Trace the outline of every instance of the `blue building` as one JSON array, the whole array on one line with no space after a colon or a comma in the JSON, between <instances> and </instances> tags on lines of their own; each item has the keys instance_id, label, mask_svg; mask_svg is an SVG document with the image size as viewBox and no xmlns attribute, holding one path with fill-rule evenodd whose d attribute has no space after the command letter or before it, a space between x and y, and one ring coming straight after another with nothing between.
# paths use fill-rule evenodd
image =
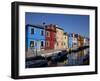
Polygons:
<instances>
[{"instance_id":1,"label":"blue building","mask_svg":"<svg viewBox=\"0 0 100 81\"><path fill-rule=\"evenodd\" d=\"M26 50L29 49L38 50L36 51L44 50L45 46L45 30L43 26L36 25L32 25L28 24L26 26Z\"/></svg>"},{"instance_id":2,"label":"blue building","mask_svg":"<svg viewBox=\"0 0 100 81\"><path fill-rule=\"evenodd\" d=\"M68 48L72 48L73 46L73 34L72 33L68 35Z\"/></svg>"}]
</instances>

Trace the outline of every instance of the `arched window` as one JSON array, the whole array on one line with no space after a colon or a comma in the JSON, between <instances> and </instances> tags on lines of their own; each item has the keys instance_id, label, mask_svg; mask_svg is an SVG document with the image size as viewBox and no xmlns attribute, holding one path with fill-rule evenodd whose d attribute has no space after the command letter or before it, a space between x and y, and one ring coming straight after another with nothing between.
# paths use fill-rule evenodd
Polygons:
<instances>
[{"instance_id":1,"label":"arched window","mask_svg":"<svg viewBox=\"0 0 100 81\"><path fill-rule=\"evenodd\" d=\"M43 36L44 35L44 31L42 29L41 31L41 35Z\"/></svg>"},{"instance_id":2,"label":"arched window","mask_svg":"<svg viewBox=\"0 0 100 81\"><path fill-rule=\"evenodd\" d=\"M44 47L44 43L45 42L41 41L41 47Z\"/></svg>"},{"instance_id":3,"label":"arched window","mask_svg":"<svg viewBox=\"0 0 100 81\"><path fill-rule=\"evenodd\" d=\"M31 34L34 34L34 28L31 28Z\"/></svg>"},{"instance_id":4,"label":"arched window","mask_svg":"<svg viewBox=\"0 0 100 81\"><path fill-rule=\"evenodd\" d=\"M34 41L30 41L30 46L31 48L35 46L35 45Z\"/></svg>"}]
</instances>

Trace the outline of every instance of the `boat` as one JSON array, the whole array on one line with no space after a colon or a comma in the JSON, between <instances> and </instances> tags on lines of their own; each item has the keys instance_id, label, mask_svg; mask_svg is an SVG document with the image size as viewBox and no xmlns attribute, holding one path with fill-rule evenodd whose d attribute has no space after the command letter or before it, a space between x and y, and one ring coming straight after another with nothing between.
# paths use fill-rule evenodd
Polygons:
<instances>
[{"instance_id":1,"label":"boat","mask_svg":"<svg viewBox=\"0 0 100 81\"><path fill-rule=\"evenodd\" d=\"M27 61L26 64L26 68L31 68L40 67L44 67L48 66L48 61L46 60L33 60L35 61L31 60L33 61Z\"/></svg>"},{"instance_id":2,"label":"boat","mask_svg":"<svg viewBox=\"0 0 100 81\"><path fill-rule=\"evenodd\" d=\"M26 61L26 68L31 68L40 67L44 67L48 66L48 62L44 57L40 56L34 56L36 57L27 58Z\"/></svg>"}]
</instances>

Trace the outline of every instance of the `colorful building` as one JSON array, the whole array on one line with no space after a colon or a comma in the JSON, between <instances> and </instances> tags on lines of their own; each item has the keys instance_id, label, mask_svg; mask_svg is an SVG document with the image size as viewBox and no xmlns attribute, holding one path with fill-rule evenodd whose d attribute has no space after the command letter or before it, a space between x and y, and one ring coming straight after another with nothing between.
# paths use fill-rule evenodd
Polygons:
<instances>
[{"instance_id":1,"label":"colorful building","mask_svg":"<svg viewBox=\"0 0 100 81\"><path fill-rule=\"evenodd\" d=\"M26 49L30 49L38 51L43 50L44 50L45 46L45 31L43 26L33 25L31 25L27 24L26 27Z\"/></svg>"},{"instance_id":2,"label":"colorful building","mask_svg":"<svg viewBox=\"0 0 100 81\"><path fill-rule=\"evenodd\" d=\"M73 33L69 33L71 34L68 34L68 48L72 48L73 46Z\"/></svg>"},{"instance_id":3,"label":"colorful building","mask_svg":"<svg viewBox=\"0 0 100 81\"><path fill-rule=\"evenodd\" d=\"M64 49L63 42L64 31L61 27L60 29L56 24L56 38L55 49L58 50Z\"/></svg>"},{"instance_id":4,"label":"colorful building","mask_svg":"<svg viewBox=\"0 0 100 81\"><path fill-rule=\"evenodd\" d=\"M68 48L68 34L66 33L64 33L63 38L63 48L66 49Z\"/></svg>"},{"instance_id":5,"label":"colorful building","mask_svg":"<svg viewBox=\"0 0 100 81\"><path fill-rule=\"evenodd\" d=\"M52 24L48 25L46 25L45 28L46 32L45 30L45 42L46 40L45 44L45 48L46 50L49 49L54 49L55 43L56 39L55 41L56 33L56 26Z\"/></svg>"},{"instance_id":6,"label":"colorful building","mask_svg":"<svg viewBox=\"0 0 100 81\"><path fill-rule=\"evenodd\" d=\"M45 24L41 25L33 25L27 24L26 27L26 49L27 51L31 50L34 51L49 50L64 50L68 48L75 48L84 46L89 45L89 38L82 37L81 35L73 33L68 34L65 32L64 34L64 30L56 25L51 24L49 25L43 25ZM31 52L30 54L32 54Z\"/></svg>"},{"instance_id":7,"label":"colorful building","mask_svg":"<svg viewBox=\"0 0 100 81\"><path fill-rule=\"evenodd\" d=\"M78 46L78 34L73 34L73 48L77 48Z\"/></svg>"},{"instance_id":8,"label":"colorful building","mask_svg":"<svg viewBox=\"0 0 100 81\"><path fill-rule=\"evenodd\" d=\"M78 47L82 47L84 44L84 38L80 35L78 35Z\"/></svg>"}]
</instances>

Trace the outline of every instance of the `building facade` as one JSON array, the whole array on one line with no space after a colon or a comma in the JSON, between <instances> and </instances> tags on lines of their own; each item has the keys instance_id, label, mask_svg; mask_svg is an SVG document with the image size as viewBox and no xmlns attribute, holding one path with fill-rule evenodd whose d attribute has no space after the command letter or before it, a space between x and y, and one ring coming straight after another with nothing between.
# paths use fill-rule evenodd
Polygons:
<instances>
[{"instance_id":1,"label":"building facade","mask_svg":"<svg viewBox=\"0 0 100 81\"><path fill-rule=\"evenodd\" d=\"M64 49L63 42L64 30L63 29L58 27L57 25L56 28L56 41L55 46L55 50L59 50Z\"/></svg>"},{"instance_id":2,"label":"building facade","mask_svg":"<svg viewBox=\"0 0 100 81\"><path fill-rule=\"evenodd\" d=\"M64 33L63 38L63 48L66 49L68 48L68 34L66 33Z\"/></svg>"},{"instance_id":3,"label":"building facade","mask_svg":"<svg viewBox=\"0 0 100 81\"><path fill-rule=\"evenodd\" d=\"M82 47L84 44L84 38L80 35L78 35L78 47Z\"/></svg>"},{"instance_id":4,"label":"building facade","mask_svg":"<svg viewBox=\"0 0 100 81\"><path fill-rule=\"evenodd\" d=\"M26 50L29 51L29 50L34 51L49 50L66 50L67 48L71 49L69 48L75 48L84 46L89 45L89 38L82 37L81 35L72 33L68 34L67 33L66 31L64 34L64 30L61 28L60 28L56 25L51 24L49 25L40 25L42 26L38 25L33 25L27 24L26 27ZM32 54L32 53L33 52L29 53Z\"/></svg>"},{"instance_id":5,"label":"building facade","mask_svg":"<svg viewBox=\"0 0 100 81\"><path fill-rule=\"evenodd\" d=\"M55 43L56 32L56 28L55 25L51 24L50 25L46 25L45 28L45 42L46 40L45 44L45 48L46 50L51 49L55 50L54 49Z\"/></svg>"},{"instance_id":6,"label":"building facade","mask_svg":"<svg viewBox=\"0 0 100 81\"><path fill-rule=\"evenodd\" d=\"M39 51L44 50L45 46L45 31L43 26L31 25L27 24L29 25L26 25L26 49L30 49Z\"/></svg>"},{"instance_id":7,"label":"building facade","mask_svg":"<svg viewBox=\"0 0 100 81\"><path fill-rule=\"evenodd\" d=\"M72 48L73 46L73 33L69 33L71 34L68 34L68 48Z\"/></svg>"},{"instance_id":8,"label":"building facade","mask_svg":"<svg viewBox=\"0 0 100 81\"><path fill-rule=\"evenodd\" d=\"M73 34L73 48L77 48L78 46L78 34Z\"/></svg>"}]
</instances>

